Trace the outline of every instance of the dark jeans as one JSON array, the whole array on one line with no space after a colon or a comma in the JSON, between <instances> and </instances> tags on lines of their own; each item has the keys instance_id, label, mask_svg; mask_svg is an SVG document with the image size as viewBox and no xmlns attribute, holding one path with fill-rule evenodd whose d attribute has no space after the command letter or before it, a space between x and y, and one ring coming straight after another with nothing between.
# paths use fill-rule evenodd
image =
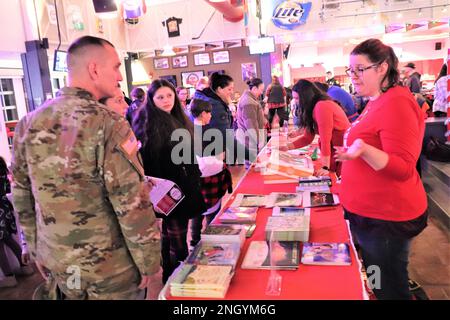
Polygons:
<instances>
[{"instance_id":1,"label":"dark jeans","mask_svg":"<svg viewBox=\"0 0 450 320\"><path fill-rule=\"evenodd\" d=\"M269 109L269 118L268 120L270 125L272 125L272 121L275 115L275 113L277 113L279 118L279 127L282 128L284 123L284 121L288 121L289 117L288 119L287 109L285 105L284 107L276 108Z\"/></svg>"},{"instance_id":2,"label":"dark jeans","mask_svg":"<svg viewBox=\"0 0 450 320\"><path fill-rule=\"evenodd\" d=\"M376 272L368 268L371 266L379 267L380 273L379 284L379 288L371 288L378 300L409 300L412 298L409 290L408 279L408 261L411 239L370 234L367 230L361 229L351 224L352 233L356 238L361 250L363 263L368 273L369 284L375 285L377 283L370 279L376 279Z\"/></svg>"},{"instance_id":3,"label":"dark jeans","mask_svg":"<svg viewBox=\"0 0 450 320\"><path fill-rule=\"evenodd\" d=\"M22 254L22 250L20 246L12 236L6 236L1 240L0 241L0 268L4 274L5 276L9 276L13 275L13 271L9 262L7 258L7 254L6 250L8 246L9 247L17 259L20 264L20 266L24 266L21 259Z\"/></svg>"},{"instance_id":4,"label":"dark jeans","mask_svg":"<svg viewBox=\"0 0 450 320\"><path fill-rule=\"evenodd\" d=\"M188 255L187 237L188 219L178 218L174 218L170 219L163 219L162 225L161 242L162 265L163 271L162 279L164 284L166 283L168 279L175 269L179 266L180 262L185 260Z\"/></svg>"},{"instance_id":5,"label":"dark jeans","mask_svg":"<svg viewBox=\"0 0 450 320\"><path fill-rule=\"evenodd\" d=\"M205 216L201 215L191 219L191 238L190 245L193 246L197 245L197 244L201 239L201 233L203 225L203 221L205 217L206 221L206 222L208 226L215 217L220 210L219 206L218 210L212 213Z\"/></svg>"}]
</instances>

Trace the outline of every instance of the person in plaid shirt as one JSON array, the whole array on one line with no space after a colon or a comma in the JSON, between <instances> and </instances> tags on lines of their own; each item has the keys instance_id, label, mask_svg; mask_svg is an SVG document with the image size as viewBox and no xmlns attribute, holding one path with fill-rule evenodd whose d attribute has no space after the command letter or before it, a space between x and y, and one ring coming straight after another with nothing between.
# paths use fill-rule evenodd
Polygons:
<instances>
[{"instance_id":1,"label":"person in plaid shirt","mask_svg":"<svg viewBox=\"0 0 450 320\"><path fill-rule=\"evenodd\" d=\"M194 134L195 144L201 146L201 154L197 155L197 159L201 173L201 191L208 210L201 215L191 219L191 234L192 238L190 244L193 248L200 240L204 217L208 226L221 209L221 199L227 192L232 193L232 181L231 174L224 161L224 154L206 156L203 152L209 141L204 142L203 135L205 132L205 126L210 122L212 107L210 103L199 99L194 99L191 103L191 113L194 118Z\"/></svg>"}]
</instances>

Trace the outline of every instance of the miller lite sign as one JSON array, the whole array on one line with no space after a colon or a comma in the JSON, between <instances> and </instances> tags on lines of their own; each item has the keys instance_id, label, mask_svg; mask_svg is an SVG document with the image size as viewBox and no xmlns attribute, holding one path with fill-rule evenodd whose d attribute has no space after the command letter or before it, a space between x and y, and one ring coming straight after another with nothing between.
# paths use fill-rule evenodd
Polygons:
<instances>
[{"instance_id":1,"label":"miller lite sign","mask_svg":"<svg viewBox=\"0 0 450 320\"><path fill-rule=\"evenodd\" d=\"M312 2L302 3L294 1L281 1L275 8L272 16L272 20L275 25L280 28L284 29L291 30L305 23L311 9Z\"/></svg>"}]
</instances>

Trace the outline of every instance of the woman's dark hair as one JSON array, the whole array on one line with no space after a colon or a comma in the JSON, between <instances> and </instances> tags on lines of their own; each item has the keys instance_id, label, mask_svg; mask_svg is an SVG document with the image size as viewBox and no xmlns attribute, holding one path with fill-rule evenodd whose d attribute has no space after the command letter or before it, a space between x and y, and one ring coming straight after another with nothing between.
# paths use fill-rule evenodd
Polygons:
<instances>
[{"instance_id":1,"label":"woman's dark hair","mask_svg":"<svg viewBox=\"0 0 450 320\"><path fill-rule=\"evenodd\" d=\"M447 64L444 63L440 70L438 77L436 78L435 83L441 78L447 75Z\"/></svg>"},{"instance_id":2,"label":"woman's dark hair","mask_svg":"<svg viewBox=\"0 0 450 320\"><path fill-rule=\"evenodd\" d=\"M250 91L253 87L257 87L263 83L263 81L259 78L253 78L251 79L246 82L249 87Z\"/></svg>"},{"instance_id":3,"label":"woman's dark hair","mask_svg":"<svg viewBox=\"0 0 450 320\"><path fill-rule=\"evenodd\" d=\"M131 97L134 99L132 100L136 99L142 101L146 100L145 99L145 92L142 88L136 87L131 92Z\"/></svg>"},{"instance_id":4,"label":"woman's dark hair","mask_svg":"<svg viewBox=\"0 0 450 320\"><path fill-rule=\"evenodd\" d=\"M326 83L316 81L315 83L314 81L314 85L324 92L327 93L329 88L328 84Z\"/></svg>"},{"instance_id":5,"label":"woman's dark hair","mask_svg":"<svg viewBox=\"0 0 450 320\"><path fill-rule=\"evenodd\" d=\"M0 156L0 176L2 176L7 175L9 171L7 166L6 162L3 157Z\"/></svg>"},{"instance_id":6,"label":"woman's dark hair","mask_svg":"<svg viewBox=\"0 0 450 320\"><path fill-rule=\"evenodd\" d=\"M293 86L292 91L296 92L299 96L300 120L301 118L302 127L305 127L309 132L314 133L316 128L315 120L314 122L313 117L313 111L316 105L319 101L328 100L332 100L329 96L311 82L305 79L301 79Z\"/></svg>"},{"instance_id":7,"label":"woman's dark hair","mask_svg":"<svg viewBox=\"0 0 450 320\"><path fill-rule=\"evenodd\" d=\"M224 88L228 86L232 81L233 83L233 78L228 75L224 74L221 74L217 72L214 72L210 77L210 86L213 91L216 91L219 87L223 89Z\"/></svg>"},{"instance_id":8,"label":"woman's dark hair","mask_svg":"<svg viewBox=\"0 0 450 320\"><path fill-rule=\"evenodd\" d=\"M199 99L194 99L191 101L190 108L191 114L196 118L200 116L203 111L210 113L212 112L212 107L210 103L206 101Z\"/></svg>"},{"instance_id":9,"label":"woman's dark hair","mask_svg":"<svg viewBox=\"0 0 450 320\"><path fill-rule=\"evenodd\" d=\"M364 41L359 44L352 50L351 55L364 55L374 64L380 65L384 62L386 62L388 66L388 69L384 77L381 82L381 91L386 92L390 88L400 84L400 77L398 69L398 59L392 47L386 45L377 39L369 39ZM383 87L383 83L387 80L387 85Z\"/></svg>"},{"instance_id":10,"label":"woman's dark hair","mask_svg":"<svg viewBox=\"0 0 450 320\"><path fill-rule=\"evenodd\" d=\"M173 131L179 128L186 128L193 136L193 125L184 112L175 89L171 83L162 79L158 79L153 81L149 87L147 103L142 105L135 113L133 119L133 130L136 136L141 142L144 147L148 144L154 150L160 150L160 147L164 144L170 144L170 138ZM174 95L174 105L170 113L170 114L158 108L154 103L153 99L157 91L162 87L166 87L170 88Z\"/></svg>"}]
</instances>

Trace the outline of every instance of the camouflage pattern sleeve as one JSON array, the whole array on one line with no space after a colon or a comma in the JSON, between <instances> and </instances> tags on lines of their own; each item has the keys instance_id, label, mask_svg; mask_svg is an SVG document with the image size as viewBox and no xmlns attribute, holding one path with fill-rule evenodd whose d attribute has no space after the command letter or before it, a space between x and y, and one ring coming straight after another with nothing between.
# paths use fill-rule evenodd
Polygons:
<instances>
[{"instance_id":1,"label":"camouflage pattern sleeve","mask_svg":"<svg viewBox=\"0 0 450 320\"><path fill-rule=\"evenodd\" d=\"M16 127L14 136L13 145L12 172L14 179L12 191L13 195L13 204L19 220L20 226L25 236L29 251L32 256L36 258L36 222L35 201L33 196L26 158L26 153L24 139L26 135L28 117L26 116L20 120Z\"/></svg>"},{"instance_id":2,"label":"camouflage pattern sleeve","mask_svg":"<svg viewBox=\"0 0 450 320\"><path fill-rule=\"evenodd\" d=\"M121 119L113 127L104 152L103 175L109 199L118 218L119 224L132 257L142 275L148 275L158 272L160 264L160 233L157 226L156 220L149 197L149 189L144 181L144 171L138 155L138 150L136 137L125 119Z\"/></svg>"}]
</instances>

